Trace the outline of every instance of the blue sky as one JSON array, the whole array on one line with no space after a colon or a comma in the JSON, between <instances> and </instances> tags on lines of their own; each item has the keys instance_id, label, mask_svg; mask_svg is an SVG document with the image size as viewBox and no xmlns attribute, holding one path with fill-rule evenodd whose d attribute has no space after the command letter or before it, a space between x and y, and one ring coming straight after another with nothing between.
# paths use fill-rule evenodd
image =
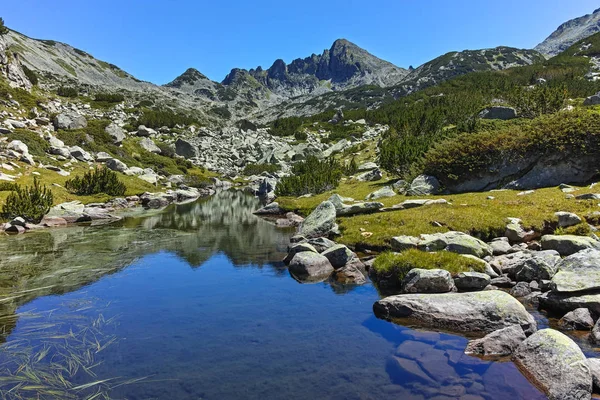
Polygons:
<instances>
[{"instance_id":1,"label":"blue sky","mask_svg":"<svg viewBox=\"0 0 600 400\"><path fill-rule=\"evenodd\" d=\"M492 47L504 45L522 48L532 48L568 19L590 13L600 6L598 0L505 0L501 2L476 0L410 0L324 0L282 1L128 0L20 0L4 2L0 10L7 26L31 37L66 42L99 58L117 65L141 79L160 84L169 82L189 67L196 68L213 80L221 81L232 68L269 67L276 58L287 61L321 52L337 38L346 38L381 58L403 67L417 66L449 51Z\"/></svg>"}]
</instances>

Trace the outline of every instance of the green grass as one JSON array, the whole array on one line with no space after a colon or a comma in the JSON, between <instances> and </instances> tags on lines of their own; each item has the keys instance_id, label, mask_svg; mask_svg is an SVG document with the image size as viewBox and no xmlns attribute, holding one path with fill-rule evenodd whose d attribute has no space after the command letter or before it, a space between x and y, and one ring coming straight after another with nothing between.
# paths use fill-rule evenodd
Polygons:
<instances>
[{"instance_id":1,"label":"green grass","mask_svg":"<svg viewBox=\"0 0 600 400\"><path fill-rule=\"evenodd\" d=\"M409 271L416 268L429 270L434 269L442 269L447 271L454 275L463 272L473 271L478 272L484 272L484 264L480 262L458 254L444 251L431 253L413 249L400 253L395 253L387 252L383 253L377 257L373 265L374 272L378 275L384 274L385 275L395 274L400 283Z\"/></svg>"},{"instance_id":2,"label":"green grass","mask_svg":"<svg viewBox=\"0 0 600 400\"><path fill-rule=\"evenodd\" d=\"M558 211L567 211L575 213L582 217L590 215L595 211L600 211L597 201L582 201L566 198L565 194L557 188L538 189L532 194L519 197L517 191L505 191L433 196L424 196L418 198L445 199L451 204L430 205L412 209L340 218L338 220L342 234L336 241L353 246L362 246L376 248L390 248L389 242L392 237L403 235L415 236L428 233L446 232L451 230L465 232L485 240L504 235L507 217L521 218L525 226L540 232L554 232L557 220L554 213ZM366 195L382 187L386 182L379 183L348 181L343 183L335 190L308 198L299 198L283 197L277 199L278 203L287 210L295 210L304 215L308 215L316 206L330 197L333 193L363 201ZM386 206L391 206L416 197L396 196L378 200ZM574 195L598 192L598 189L580 188ZM373 233L370 237L363 236L365 232ZM486 199L490 195L495 196L494 200ZM433 222L440 223L441 227L432 225ZM598 223L597 219L589 222Z\"/></svg>"},{"instance_id":3,"label":"green grass","mask_svg":"<svg viewBox=\"0 0 600 400\"><path fill-rule=\"evenodd\" d=\"M29 153L35 156L46 156L46 152L50 147L47 141L40 137L39 134L23 129L17 129L12 133L8 135L10 141L14 140L18 140L24 143L28 146Z\"/></svg>"},{"instance_id":4,"label":"green grass","mask_svg":"<svg viewBox=\"0 0 600 400\"><path fill-rule=\"evenodd\" d=\"M72 75L76 77L77 75L76 71L72 66L68 64L64 61L60 59L57 58L53 60L53 61L63 68L65 71Z\"/></svg>"}]
</instances>

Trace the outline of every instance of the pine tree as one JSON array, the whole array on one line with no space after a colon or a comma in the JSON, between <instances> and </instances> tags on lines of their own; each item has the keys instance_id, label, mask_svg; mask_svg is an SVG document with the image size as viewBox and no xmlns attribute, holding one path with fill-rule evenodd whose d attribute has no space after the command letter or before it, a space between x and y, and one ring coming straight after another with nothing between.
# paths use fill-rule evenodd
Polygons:
<instances>
[{"instance_id":1,"label":"pine tree","mask_svg":"<svg viewBox=\"0 0 600 400\"><path fill-rule=\"evenodd\" d=\"M4 21L1 17L0 19L0 36L8 34L9 30L8 29L4 24Z\"/></svg>"}]
</instances>

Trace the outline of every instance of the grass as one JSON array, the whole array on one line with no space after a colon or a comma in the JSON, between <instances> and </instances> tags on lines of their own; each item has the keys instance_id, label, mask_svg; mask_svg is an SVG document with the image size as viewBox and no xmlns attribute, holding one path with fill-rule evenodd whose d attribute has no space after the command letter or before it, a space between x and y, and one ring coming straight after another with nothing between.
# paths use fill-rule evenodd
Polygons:
<instances>
[{"instance_id":1,"label":"grass","mask_svg":"<svg viewBox=\"0 0 600 400\"><path fill-rule=\"evenodd\" d=\"M436 196L424 196L418 198L445 199L451 204L430 205L411 209L341 218L338 220L342 234L338 241L347 245L389 249L389 242L392 237L403 235L417 236L421 234L443 232L451 230L465 232L485 240L504 235L507 217L522 218L524 226L546 233L555 231L557 219L553 213L560 211L569 211L584 217L600 210L597 201L581 201L573 199L567 199L565 194L557 188L538 189L532 194L519 197L517 191L502 191ZM326 200L334 193L362 201L367 194L382 187L387 182L362 182L348 181L343 183L335 190L308 198L298 198L282 197L277 200L282 207L288 210L294 210L307 216L317 205ZM391 206L416 197L396 196L378 200L386 206ZM600 189L579 188L575 195L600 192ZM363 237L364 232L373 233L370 237ZM494 200L488 200L487 196L493 196Z\"/></svg>"},{"instance_id":2,"label":"grass","mask_svg":"<svg viewBox=\"0 0 600 400\"><path fill-rule=\"evenodd\" d=\"M473 271L478 272L484 272L484 264L480 262L458 254L443 251L431 253L413 249L400 253L396 253L386 252L377 257L373 265L373 269L377 275L386 275L395 274L400 283L409 271L415 268L431 270L432 269L442 269L447 271L454 275L463 272Z\"/></svg>"}]
</instances>

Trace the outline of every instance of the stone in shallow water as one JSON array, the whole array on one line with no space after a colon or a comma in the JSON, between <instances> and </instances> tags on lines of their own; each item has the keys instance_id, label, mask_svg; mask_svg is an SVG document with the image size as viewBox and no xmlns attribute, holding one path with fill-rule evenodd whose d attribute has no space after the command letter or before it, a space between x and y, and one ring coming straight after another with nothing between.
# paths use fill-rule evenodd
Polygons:
<instances>
[{"instance_id":1,"label":"stone in shallow water","mask_svg":"<svg viewBox=\"0 0 600 400\"><path fill-rule=\"evenodd\" d=\"M323 252L322 255L326 257L330 262L332 266L336 269L340 268L344 266L351 260L357 256L346 246L341 244L336 244Z\"/></svg>"},{"instance_id":2,"label":"stone in shallow water","mask_svg":"<svg viewBox=\"0 0 600 400\"><path fill-rule=\"evenodd\" d=\"M579 308L564 315L560 320L559 323L560 328L564 330L588 330L592 329L594 325L594 321L588 309L586 308Z\"/></svg>"},{"instance_id":3,"label":"stone in shallow water","mask_svg":"<svg viewBox=\"0 0 600 400\"><path fill-rule=\"evenodd\" d=\"M435 294L411 294L391 296L375 302L373 309L377 317L386 319L403 318L410 318L430 327L446 329L459 332L478 332L489 333L515 324L520 325L527 335L534 332L538 329L534 318L527 312L522 304L507 293L500 291L484 291L480 292Z\"/></svg>"},{"instance_id":4,"label":"stone in shallow water","mask_svg":"<svg viewBox=\"0 0 600 400\"><path fill-rule=\"evenodd\" d=\"M517 325L512 326L495 331L487 335L483 338L469 341L464 353L488 356L506 356L512 354L520 344L526 337L521 327Z\"/></svg>"},{"instance_id":5,"label":"stone in shallow water","mask_svg":"<svg viewBox=\"0 0 600 400\"><path fill-rule=\"evenodd\" d=\"M298 280L308 282L317 282L322 281L328 278L334 270L327 258L317 253L309 252L300 252L295 255L290 262L289 269L293 276L297 278Z\"/></svg>"},{"instance_id":6,"label":"stone in shallow water","mask_svg":"<svg viewBox=\"0 0 600 400\"><path fill-rule=\"evenodd\" d=\"M552 329L546 329L536 332L519 345L513 358L515 363L525 375L545 393L547 394L550 400L573 400L590 399L592 391L592 376L585 356L577 344L564 334Z\"/></svg>"}]
</instances>

